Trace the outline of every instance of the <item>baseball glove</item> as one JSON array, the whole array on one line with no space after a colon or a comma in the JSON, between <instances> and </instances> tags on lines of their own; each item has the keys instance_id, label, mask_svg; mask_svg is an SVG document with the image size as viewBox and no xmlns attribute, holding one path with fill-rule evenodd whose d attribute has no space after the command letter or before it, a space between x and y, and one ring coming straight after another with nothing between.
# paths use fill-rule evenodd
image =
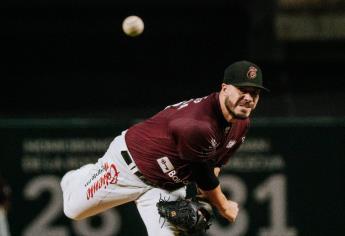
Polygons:
<instances>
[{"instance_id":1,"label":"baseball glove","mask_svg":"<svg viewBox=\"0 0 345 236\"><path fill-rule=\"evenodd\" d=\"M213 212L212 206L208 203L201 200L195 199L182 199L174 201L169 201L162 199L156 204L160 215L162 217L172 224L177 228L185 233L189 235L194 234L198 234L204 232L209 228L214 217Z\"/></svg>"}]
</instances>

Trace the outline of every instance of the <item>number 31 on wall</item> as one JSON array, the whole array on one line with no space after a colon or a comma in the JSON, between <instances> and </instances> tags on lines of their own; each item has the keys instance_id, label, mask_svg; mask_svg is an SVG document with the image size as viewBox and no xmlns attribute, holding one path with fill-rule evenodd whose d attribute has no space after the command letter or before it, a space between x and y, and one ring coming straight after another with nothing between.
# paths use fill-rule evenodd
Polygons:
<instances>
[{"instance_id":1,"label":"number 31 on wall","mask_svg":"<svg viewBox=\"0 0 345 236\"><path fill-rule=\"evenodd\" d=\"M254 189L253 194L255 200L260 203L267 201L269 201L269 220L270 224L269 226L258 229L257 236L297 236L298 234L297 229L287 226L287 220L286 177L280 173L276 175L273 175L268 178L256 188ZM225 175L221 178L222 188L225 192L231 192L232 200L238 203L240 206L240 212L235 223L225 228L217 224L213 225L210 230L210 235L225 236L229 236L227 235L236 236L245 235L249 228L249 217L246 211L241 205L244 205L248 197L246 185L242 179L237 176L231 175Z\"/></svg>"}]
</instances>

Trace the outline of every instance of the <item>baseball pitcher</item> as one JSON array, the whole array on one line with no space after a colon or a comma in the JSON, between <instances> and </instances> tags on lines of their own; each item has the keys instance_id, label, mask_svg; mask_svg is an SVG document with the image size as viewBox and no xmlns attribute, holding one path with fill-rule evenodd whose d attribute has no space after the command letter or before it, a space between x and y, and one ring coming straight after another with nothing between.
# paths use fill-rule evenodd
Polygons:
<instances>
[{"instance_id":1,"label":"baseball pitcher","mask_svg":"<svg viewBox=\"0 0 345 236\"><path fill-rule=\"evenodd\" d=\"M68 218L79 220L94 215L116 206L134 201L149 235L178 235L182 228L172 218L176 215L183 214L178 211L167 211L162 202L175 202L185 198L186 192L186 185L192 182L196 184L201 195L225 218L230 222L234 222L239 212L237 203L225 197L218 179L218 174L222 166L225 165L244 141L250 123L249 116L258 104L260 90L267 90L263 85L261 69L256 65L247 61L238 61L226 68L220 90L200 98L192 99L169 106L152 117L125 130L113 140L105 154L97 162L66 173L61 182L63 192L64 212ZM190 213L197 221L201 211L199 207L188 203L178 205L184 209L197 209L198 214ZM162 225L162 216L169 219Z\"/></svg>"}]
</instances>

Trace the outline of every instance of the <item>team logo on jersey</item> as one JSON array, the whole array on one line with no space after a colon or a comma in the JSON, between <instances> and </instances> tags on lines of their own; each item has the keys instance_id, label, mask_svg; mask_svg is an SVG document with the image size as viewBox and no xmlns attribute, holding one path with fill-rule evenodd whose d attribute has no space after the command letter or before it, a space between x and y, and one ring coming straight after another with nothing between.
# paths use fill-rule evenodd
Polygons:
<instances>
[{"instance_id":1,"label":"team logo on jersey","mask_svg":"<svg viewBox=\"0 0 345 236\"><path fill-rule=\"evenodd\" d=\"M228 149L232 148L236 143L236 140L230 140L226 147Z\"/></svg>"},{"instance_id":2,"label":"team logo on jersey","mask_svg":"<svg viewBox=\"0 0 345 236\"><path fill-rule=\"evenodd\" d=\"M250 66L247 73L247 78L250 79L255 79L257 76L257 68L253 67L255 66Z\"/></svg>"},{"instance_id":3,"label":"team logo on jersey","mask_svg":"<svg viewBox=\"0 0 345 236\"><path fill-rule=\"evenodd\" d=\"M242 138L242 144L244 142L246 137L244 135Z\"/></svg>"},{"instance_id":4,"label":"team logo on jersey","mask_svg":"<svg viewBox=\"0 0 345 236\"><path fill-rule=\"evenodd\" d=\"M157 159L157 161L159 165L163 172L164 173L170 172L170 171L175 169L171 162L170 161L168 157L164 157Z\"/></svg>"},{"instance_id":5,"label":"team logo on jersey","mask_svg":"<svg viewBox=\"0 0 345 236\"><path fill-rule=\"evenodd\" d=\"M213 137L210 142L211 144L212 145L208 148L216 149L219 145L219 143L217 143L217 142Z\"/></svg>"},{"instance_id":6,"label":"team logo on jersey","mask_svg":"<svg viewBox=\"0 0 345 236\"><path fill-rule=\"evenodd\" d=\"M177 183L182 183L186 185L189 183L187 180L183 180L179 177L177 176L177 172L171 162L168 157L163 157L158 159L157 160L157 161L164 174L166 174L170 177L173 182L179 184Z\"/></svg>"}]
</instances>

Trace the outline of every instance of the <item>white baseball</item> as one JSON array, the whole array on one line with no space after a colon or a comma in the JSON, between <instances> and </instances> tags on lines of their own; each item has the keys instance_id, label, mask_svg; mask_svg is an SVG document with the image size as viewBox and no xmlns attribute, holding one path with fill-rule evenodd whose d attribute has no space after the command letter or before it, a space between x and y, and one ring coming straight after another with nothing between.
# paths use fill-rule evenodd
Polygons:
<instances>
[{"instance_id":1,"label":"white baseball","mask_svg":"<svg viewBox=\"0 0 345 236\"><path fill-rule=\"evenodd\" d=\"M122 24L123 31L129 36L130 36L134 37L139 35L143 32L144 28L144 24L143 20L139 17L134 15L130 16L127 16L129 17L125 18Z\"/></svg>"}]
</instances>

